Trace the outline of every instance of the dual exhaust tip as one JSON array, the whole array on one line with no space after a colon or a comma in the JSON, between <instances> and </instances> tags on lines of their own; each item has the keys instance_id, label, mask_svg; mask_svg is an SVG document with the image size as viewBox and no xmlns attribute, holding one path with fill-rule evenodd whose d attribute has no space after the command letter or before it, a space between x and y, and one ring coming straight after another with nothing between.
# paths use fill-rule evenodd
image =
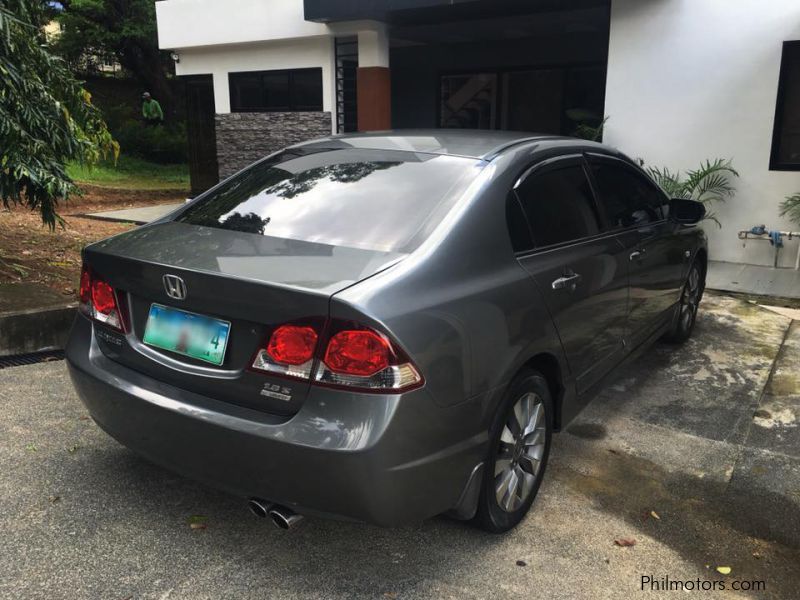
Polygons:
<instances>
[{"instance_id":1,"label":"dual exhaust tip","mask_svg":"<svg viewBox=\"0 0 800 600\"><path fill-rule=\"evenodd\" d=\"M275 526L283 530L290 530L295 528L303 521L304 517L285 507L254 498L248 501L248 507L253 514L261 518L270 518Z\"/></svg>"}]
</instances>

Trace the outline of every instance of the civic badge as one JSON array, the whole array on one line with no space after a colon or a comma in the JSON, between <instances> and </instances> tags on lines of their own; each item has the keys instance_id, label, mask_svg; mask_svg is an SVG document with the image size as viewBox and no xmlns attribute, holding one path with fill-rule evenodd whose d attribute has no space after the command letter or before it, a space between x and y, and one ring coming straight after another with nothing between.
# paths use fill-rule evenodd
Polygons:
<instances>
[{"instance_id":1,"label":"civic badge","mask_svg":"<svg viewBox=\"0 0 800 600\"><path fill-rule=\"evenodd\" d=\"M166 293L170 298L177 300L184 300L187 295L187 287L183 280L177 276L169 274L165 274L162 279Z\"/></svg>"}]
</instances>

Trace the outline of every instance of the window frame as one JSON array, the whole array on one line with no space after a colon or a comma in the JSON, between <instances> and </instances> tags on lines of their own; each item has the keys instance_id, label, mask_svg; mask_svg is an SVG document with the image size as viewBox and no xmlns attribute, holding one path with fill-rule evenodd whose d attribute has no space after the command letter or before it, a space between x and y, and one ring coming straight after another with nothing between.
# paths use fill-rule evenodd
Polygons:
<instances>
[{"instance_id":1,"label":"window frame","mask_svg":"<svg viewBox=\"0 0 800 600\"><path fill-rule=\"evenodd\" d=\"M570 153L542 159L524 168L509 192L507 202L513 201L517 203L521 212L524 216L532 247L527 250L514 251L516 256L521 257L543 252L565 248L602 238L607 236L611 233L606 231L604 214L600 209L596 189L583 153L577 152ZM530 223L530 218L517 191L530 178L558 170L576 166L581 168L589 186L591 197L591 207L594 212L598 227L598 233L571 240L544 246L538 246ZM507 230L511 244L511 233L507 222Z\"/></svg>"},{"instance_id":2,"label":"window frame","mask_svg":"<svg viewBox=\"0 0 800 600\"><path fill-rule=\"evenodd\" d=\"M305 68L259 70L253 71L237 71L228 73L228 78L230 109L232 113L268 113L291 112L322 112L324 108L324 85L322 67L309 67ZM245 108L240 107L240 95L238 85L236 81L237 77L256 76L260 77L260 91L263 103L265 89L263 78L266 74L277 75L287 74L287 87L286 91L288 102L287 107L278 109L265 107ZM294 89L294 77L299 72L313 72L319 75L319 103L314 105L314 108L308 108L308 105L298 105L295 98Z\"/></svg>"},{"instance_id":3,"label":"window frame","mask_svg":"<svg viewBox=\"0 0 800 600\"><path fill-rule=\"evenodd\" d=\"M585 153L587 170L592 186L599 212L602 216L603 228L605 232L613 234L646 228L662 224L668 219L668 215L663 208L669 205L670 198L658 184L644 171L625 160L611 155L591 152ZM645 181L664 201L658 208L659 219L643 224L635 224L625 228L615 229L611 227L610 220L605 208L593 169L593 163L600 164L604 163L619 166Z\"/></svg>"},{"instance_id":4,"label":"window frame","mask_svg":"<svg viewBox=\"0 0 800 600\"><path fill-rule=\"evenodd\" d=\"M782 47L780 71L776 98L776 102L769 168L772 171L800 171L800 161L793 163L785 163L779 161L779 156L780 146L786 103L786 91L789 67L788 52L788 48L793 47L800 49L800 40L783 41Z\"/></svg>"}]
</instances>

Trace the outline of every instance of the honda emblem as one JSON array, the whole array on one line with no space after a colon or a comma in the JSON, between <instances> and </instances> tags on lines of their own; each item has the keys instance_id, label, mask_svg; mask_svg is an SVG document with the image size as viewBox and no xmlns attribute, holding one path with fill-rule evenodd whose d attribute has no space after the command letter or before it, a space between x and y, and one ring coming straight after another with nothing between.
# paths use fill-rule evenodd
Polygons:
<instances>
[{"instance_id":1,"label":"honda emblem","mask_svg":"<svg viewBox=\"0 0 800 600\"><path fill-rule=\"evenodd\" d=\"M166 273L163 277L163 282L166 293L170 298L177 300L184 300L187 295L187 290L186 285L180 277Z\"/></svg>"}]
</instances>

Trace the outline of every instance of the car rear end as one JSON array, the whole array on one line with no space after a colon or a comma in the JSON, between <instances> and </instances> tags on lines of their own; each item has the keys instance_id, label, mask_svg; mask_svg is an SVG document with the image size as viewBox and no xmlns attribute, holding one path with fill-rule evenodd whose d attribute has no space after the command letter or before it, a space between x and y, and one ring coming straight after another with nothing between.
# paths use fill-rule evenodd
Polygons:
<instances>
[{"instance_id":1,"label":"car rear end","mask_svg":"<svg viewBox=\"0 0 800 600\"><path fill-rule=\"evenodd\" d=\"M473 161L409 152L315 149L290 151L246 171L169 219L87 247L84 253L80 309L66 351L74 386L96 422L113 437L156 463L245 498L262 498L305 513L337 516L390 525L430 516L454 506L476 457L442 452L441 442L416 435L422 418L432 424L445 417L426 389L424 372L377 315L360 314L357 306L338 311L336 294L403 260L436 227L477 172ZM404 199L407 181L428 180L429 198ZM398 226L398 215L416 214Z\"/></svg>"}]
</instances>

